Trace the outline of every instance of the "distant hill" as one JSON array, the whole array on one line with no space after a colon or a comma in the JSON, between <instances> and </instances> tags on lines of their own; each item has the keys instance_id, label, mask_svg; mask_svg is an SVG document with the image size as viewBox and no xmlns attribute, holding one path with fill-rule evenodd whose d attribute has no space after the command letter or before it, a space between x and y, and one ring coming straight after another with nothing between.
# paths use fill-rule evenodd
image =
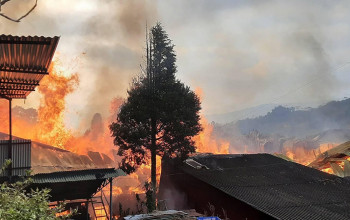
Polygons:
<instances>
[{"instance_id":1,"label":"distant hill","mask_svg":"<svg viewBox=\"0 0 350 220\"><path fill-rule=\"evenodd\" d=\"M333 101L321 106L317 108L311 108L307 110L296 110L295 108L291 108L280 106L276 107L270 112L263 116L251 119L238 120L233 126L243 134L249 133L250 131L255 130L265 134L277 134L289 137L301 137L301 138L330 130L339 129L350 129L350 99L346 99L341 101Z\"/></svg>"},{"instance_id":2,"label":"distant hill","mask_svg":"<svg viewBox=\"0 0 350 220\"><path fill-rule=\"evenodd\" d=\"M248 118L253 118L265 115L278 105L275 104L265 104L257 106L240 110L227 113L219 114L206 115L206 117L210 123L211 122L219 123L223 124L231 122L236 122L236 121Z\"/></svg>"},{"instance_id":3,"label":"distant hill","mask_svg":"<svg viewBox=\"0 0 350 220\"><path fill-rule=\"evenodd\" d=\"M280 104L262 104L257 106L252 107L227 113L217 114L206 115L206 119L207 118L209 122L213 122L222 124L233 123L237 122L238 120L242 120L250 118L255 118L266 115L266 114L270 112ZM281 104L283 106L287 108L293 107L296 110L307 110L311 108L312 107L316 107L320 105L321 104L307 102L309 103L291 103Z\"/></svg>"},{"instance_id":4,"label":"distant hill","mask_svg":"<svg viewBox=\"0 0 350 220\"><path fill-rule=\"evenodd\" d=\"M346 99L341 101L333 101L321 106L307 109L306 105L294 107L277 106L271 110L265 115L249 119L237 120L239 121L224 124L218 123L212 123L213 127L213 136L220 142L229 142L229 149L230 153L252 153L263 152L283 154L292 153L293 159L300 163L305 164L309 163L314 157L321 152L321 145L323 150L327 149L350 140L350 99Z\"/></svg>"}]
</instances>

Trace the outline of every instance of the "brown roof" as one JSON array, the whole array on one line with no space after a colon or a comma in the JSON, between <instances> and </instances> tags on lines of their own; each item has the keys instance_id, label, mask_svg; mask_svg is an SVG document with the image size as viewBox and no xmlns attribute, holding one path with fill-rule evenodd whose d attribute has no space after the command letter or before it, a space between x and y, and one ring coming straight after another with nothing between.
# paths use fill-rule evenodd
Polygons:
<instances>
[{"instance_id":1,"label":"brown roof","mask_svg":"<svg viewBox=\"0 0 350 220\"><path fill-rule=\"evenodd\" d=\"M32 90L33 92L36 86L38 86L41 79L48 74L48 70L60 37L43 37L33 36L24 37L5 35L0 35L0 96L4 98L26 98Z\"/></svg>"}]
</instances>

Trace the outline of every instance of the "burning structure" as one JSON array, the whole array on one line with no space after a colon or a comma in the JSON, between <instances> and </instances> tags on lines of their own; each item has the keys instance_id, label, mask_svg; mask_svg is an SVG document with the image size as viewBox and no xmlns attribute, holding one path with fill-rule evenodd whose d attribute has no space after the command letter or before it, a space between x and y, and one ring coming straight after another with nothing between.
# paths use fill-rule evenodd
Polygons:
<instances>
[{"instance_id":1,"label":"burning structure","mask_svg":"<svg viewBox=\"0 0 350 220\"><path fill-rule=\"evenodd\" d=\"M2 156L1 161L3 164L5 158L13 161L7 170L7 175L12 176L13 170L21 170L14 173L20 175L25 175L25 169L30 168L30 161L28 157L30 158L30 141L17 141L13 145L12 134L12 99L25 99L39 84L42 78L48 74L48 70L59 40L58 37L51 38L39 37L21 37L0 35L0 49L1 53L0 66L0 98L3 98L9 101L9 138L7 142L2 141ZM21 149L20 145L25 146ZM14 155L13 151L17 153Z\"/></svg>"},{"instance_id":2,"label":"burning structure","mask_svg":"<svg viewBox=\"0 0 350 220\"><path fill-rule=\"evenodd\" d=\"M0 144L0 163L3 164L5 160L10 159L12 162L1 178L0 181L14 181L18 179L18 176L26 176L26 170L31 169L31 156L32 144L31 140L26 140L12 136L12 99L25 99L37 87L44 76L49 74L50 65L60 37L20 37L8 35L0 35L0 97L9 101L9 135L1 135ZM120 176L125 175L123 171L112 168L96 169L86 169L83 170L55 172L51 173L39 173L32 176L34 182L28 188L47 188L51 189L51 202L60 201L68 201L72 204L78 204L78 206L85 206L86 215L90 205L92 207L95 218L112 219L112 184L113 178ZM103 193L103 187L110 185L110 196L109 201ZM85 159L76 158L84 163ZM34 145L41 146L40 142ZM108 203L109 207L106 207L105 203Z\"/></svg>"},{"instance_id":3,"label":"burning structure","mask_svg":"<svg viewBox=\"0 0 350 220\"><path fill-rule=\"evenodd\" d=\"M167 163L163 162L162 173L160 184L160 199L166 200L168 208L183 209L195 208L197 212L213 214L234 219L349 219L350 184L348 180L313 169L269 154L254 154L240 155L232 154L222 155L200 154L183 161L172 160Z\"/></svg>"},{"instance_id":4,"label":"burning structure","mask_svg":"<svg viewBox=\"0 0 350 220\"><path fill-rule=\"evenodd\" d=\"M346 142L344 143L324 152L324 153L320 154L313 162L308 165L310 167L342 177L349 177L350 175L350 142Z\"/></svg>"}]
</instances>

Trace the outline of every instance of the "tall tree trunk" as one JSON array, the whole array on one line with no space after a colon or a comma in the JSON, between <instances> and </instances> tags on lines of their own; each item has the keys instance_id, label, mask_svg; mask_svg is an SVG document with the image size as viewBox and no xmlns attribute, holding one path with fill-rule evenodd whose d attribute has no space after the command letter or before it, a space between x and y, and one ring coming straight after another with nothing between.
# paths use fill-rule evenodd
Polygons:
<instances>
[{"instance_id":1,"label":"tall tree trunk","mask_svg":"<svg viewBox=\"0 0 350 220\"><path fill-rule=\"evenodd\" d=\"M155 119L151 119L151 136L152 145L151 148L151 180L153 191L153 207L156 208L156 190L157 186L156 175L156 123Z\"/></svg>"},{"instance_id":2,"label":"tall tree trunk","mask_svg":"<svg viewBox=\"0 0 350 220\"><path fill-rule=\"evenodd\" d=\"M152 107L151 118L151 184L153 192L152 199L152 206L155 210L156 208L156 190L157 186L156 175L156 152L157 148L156 143L156 132L157 134L156 119L154 109L154 105L155 105L154 101L155 89L155 82L153 70L152 53L152 36L150 36L148 40L147 35L146 34L147 50L147 74L149 91L151 96Z\"/></svg>"}]
</instances>

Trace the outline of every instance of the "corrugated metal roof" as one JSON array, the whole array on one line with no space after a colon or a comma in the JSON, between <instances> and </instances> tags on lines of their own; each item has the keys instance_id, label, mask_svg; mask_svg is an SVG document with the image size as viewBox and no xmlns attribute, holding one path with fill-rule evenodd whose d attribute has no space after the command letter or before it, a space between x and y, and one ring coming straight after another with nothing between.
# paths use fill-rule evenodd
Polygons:
<instances>
[{"instance_id":1,"label":"corrugated metal roof","mask_svg":"<svg viewBox=\"0 0 350 220\"><path fill-rule=\"evenodd\" d=\"M37 174L33 176L33 183L28 186L28 188L35 189L37 188L42 189L46 188L50 189L50 201L59 201L79 199L87 199L92 197L109 178L113 178L126 175L124 172L118 169L110 168L104 169L92 169L84 170L68 171L58 172L43 174Z\"/></svg>"},{"instance_id":2,"label":"corrugated metal roof","mask_svg":"<svg viewBox=\"0 0 350 220\"><path fill-rule=\"evenodd\" d=\"M51 173L47 173L37 174L33 176L33 179L34 183L38 184L49 183L72 182L86 181L113 178L120 176L126 176L126 175L122 170L118 169L110 168L106 168L108 169L90 169L86 170L68 171L57 172Z\"/></svg>"},{"instance_id":3,"label":"corrugated metal roof","mask_svg":"<svg viewBox=\"0 0 350 220\"><path fill-rule=\"evenodd\" d=\"M182 170L198 179L247 204L277 219L350 219L350 187L350 183L348 180L313 169L302 165L287 161L269 154L256 154L252 155L209 155L192 157L192 159L209 168L207 169L196 169L183 162Z\"/></svg>"},{"instance_id":4,"label":"corrugated metal roof","mask_svg":"<svg viewBox=\"0 0 350 220\"><path fill-rule=\"evenodd\" d=\"M49 67L58 43L60 37L49 37L27 36L29 37L22 36L0 35L0 96L4 96L10 98L26 98L32 90L33 92L36 86L38 86L41 79L48 74Z\"/></svg>"}]
</instances>

